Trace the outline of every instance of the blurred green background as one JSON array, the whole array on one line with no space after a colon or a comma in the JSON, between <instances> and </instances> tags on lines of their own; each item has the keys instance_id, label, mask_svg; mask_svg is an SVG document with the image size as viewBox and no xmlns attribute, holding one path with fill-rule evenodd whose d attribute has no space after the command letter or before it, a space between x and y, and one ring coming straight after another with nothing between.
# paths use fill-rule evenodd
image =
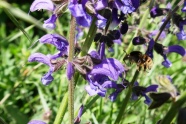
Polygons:
<instances>
[{"instance_id":1,"label":"blurred green background","mask_svg":"<svg viewBox=\"0 0 186 124\"><path fill-rule=\"evenodd\" d=\"M57 22L57 28L53 31L49 31L42 28L43 19L44 21L49 17L50 13L43 11L29 13L29 8L33 0L23 1L16 0L6 1L0 0L0 76L0 124L25 124L30 120L35 119L39 119L49 123L53 123L55 117L60 103L67 89L67 82L64 68L61 70L53 74L55 80L50 85L46 86L42 85L40 79L42 75L48 71L48 67L38 63L29 63L27 60L31 53L40 52L44 54L52 54L56 52L55 48L50 45L42 45L38 43L34 44L39 38L47 33L52 33L56 32L66 37L68 37L69 22L70 18L69 12L64 13ZM154 66L148 73L141 73L138 80L142 86L148 86L149 84L158 83L154 78L158 75L170 75L173 79L173 83L181 94L186 88L186 71L185 69L186 65L182 60L181 56L171 53L168 57L172 62L173 64L171 68L164 68L161 64L163 58L155 53ZM91 121L94 124L110 124L114 122L118 113L126 92L124 90L119 96L115 102L109 101L108 96L105 98L99 98L82 117L82 123ZM141 98L137 101L130 101L125 114L125 118L123 123L145 124L154 124L164 116L169 108L170 104L167 104L155 110L148 110L148 106L143 103L144 98ZM123 49L127 48L128 45L134 35L135 31L134 31L123 36L123 41L122 45L114 45L114 53L107 52L107 57L113 57L122 61L124 54ZM75 110L78 110L82 103L86 103L87 99L89 99L84 89L84 87L87 83L80 77L75 92ZM158 41L167 46L169 45L178 44L186 48L186 41L177 41L176 35L168 34L165 39ZM151 31L158 29L157 25L159 24L160 19L151 19L149 15L144 28ZM139 20L146 8L145 3L141 8L141 16L134 14L128 20L129 24L132 25L136 23L135 20ZM136 68L136 66L132 65L132 71L130 71L128 75L133 75ZM68 118L66 113L63 123L65 124ZM163 3L167 3L167 1L155 1L161 3L164 7ZM144 51L144 47L134 47L143 51ZM95 49L96 44L94 43L90 49ZM179 1L172 1L173 5ZM127 79L130 80L133 78L128 76ZM86 36L86 29L85 34Z\"/></svg>"}]
</instances>

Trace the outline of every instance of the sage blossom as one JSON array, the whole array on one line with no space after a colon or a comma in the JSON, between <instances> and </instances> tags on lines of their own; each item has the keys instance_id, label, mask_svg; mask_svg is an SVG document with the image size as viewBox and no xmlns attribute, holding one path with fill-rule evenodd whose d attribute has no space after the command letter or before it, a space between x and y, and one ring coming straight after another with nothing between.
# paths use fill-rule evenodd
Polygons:
<instances>
[{"instance_id":1,"label":"sage blossom","mask_svg":"<svg viewBox=\"0 0 186 124\"><path fill-rule=\"evenodd\" d=\"M58 19L58 15L54 13L56 7L51 0L35 0L32 4L30 8L30 11L33 12L37 10L41 10L42 9L47 10L52 12L52 15L48 18L50 19L45 20L43 26L44 28L49 29L54 29L56 26L55 22L56 22L57 17Z\"/></svg>"},{"instance_id":2,"label":"sage blossom","mask_svg":"<svg viewBox=\"0 0 186 124\"><path fill-rule=\"evenodd\" d=\"M34 53L29 56L28 60L29 62L33 62L35 61L40 62L48 66L49 66L49 70L46 74L45 73L41 79L41 82L45 85L46 85L50 84L53 80L54 79L52 75L53 73L54 72L58 70L62 65L66 63L66 61L65 59L57 60L67 54L68 50L68 43L66 39L60 35L56 34L47 34L43 36L39 39L39 42L45 44L47 44L45 43L53 45L57 48L58 52L56 54L52 55L45 55L41 53ZM72 76L69 74L73 73L73 69L71 69L70 66L68 66L69 68L67 68L69 72L67 73L69 78ZM69 71L70 70L72 71Z\"/></svg>"}]
</instances>

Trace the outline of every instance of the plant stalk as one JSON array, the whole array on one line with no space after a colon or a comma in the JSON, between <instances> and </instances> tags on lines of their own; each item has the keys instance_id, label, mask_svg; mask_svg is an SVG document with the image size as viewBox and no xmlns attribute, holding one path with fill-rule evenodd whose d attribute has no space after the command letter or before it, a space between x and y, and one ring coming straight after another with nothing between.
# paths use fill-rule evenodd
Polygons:
<instances>
[{"instance_id":1,"label":"plant stalk","mask_svg":"<svg viewBox=\"0 0 186 124\"><path fill-rule=\"evenodd\" d=\"M73 77L69 80L68 85L68 104L69 120L69 124L73 124L74 122L74 87L75 89L74 81L74 77ZM70 28L69 41L69 51L68 58L68 62L72 62L73 60L74 55L75 39L75 35L76 23L75 16L74 18L71 14Z\"/></svg>"},{"instance_id":2,"label":"plant stalk","mask_svg":"<svg viewBox=\"0 0 186 124\"><path fill-rule=\"evenodd\" d=\"M122 118L125 111L130 98L132 93L132 88L134 83L137 79L139 74L139 72L137 69L136 71L129 87L128 86L128 90L125 98L122 103L123 103L120 110L118 115L116 119L114 124L119 124ZM138 36L139 33L141 28L142 28L145 23L146 20L148 16L149 10L147 9L144 14L138 28L135 33L134 37ZM132 52L133 46L132 41L131 41L126 51L127 51L128 54L131 50Z\"/></svg>"}]
</instances>

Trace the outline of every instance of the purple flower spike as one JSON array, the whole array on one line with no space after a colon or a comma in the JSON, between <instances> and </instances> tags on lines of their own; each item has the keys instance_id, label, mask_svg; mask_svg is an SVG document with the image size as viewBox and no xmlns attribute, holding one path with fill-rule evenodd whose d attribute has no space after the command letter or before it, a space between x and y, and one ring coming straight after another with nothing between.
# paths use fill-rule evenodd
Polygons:
<instances>
[{"instance_id":1,"label":"purple flower spike","mask_svg":"<svg viewBox=\"0 0 186 124\"><path fill-rule=\"evenodd\" d=\"M55 21L56 23L57 15L53 14L50 18L44 21L43 27L47 29L54 29L56 26Z\"/></svg>"},{"instance_id":2,"label":"purple flower spike","mask_svg":"<svg viewBox=\"0 0 186 124\"><path fill-rule=\"evenodd\" d=\"M47 124L45 122L38 120L33 120L29 122L27 123L29 124Z\"/></svg>"},{"instance_id":3,"label":"purple flower spike","mask_svg":"<svg viewBox=\"0 0 186 124\"><path fill-rule=\"evenodd\" d=\"M73 64L70 62L68 62L67 67L67 72L66 70L67 75L66 73L68 80L72 80L71 79L75 71L74 68Z\"/></svg>"},{"instance_id":4,"label":"purple flower spike","mask_svg":"<svg viewBox=\"0 0 186 124\"><path fill-rule=\"evenodd\" d=\"M184 1L184 4L182 10L181 8L182 12L186 12L186 1Z\"/></svg>"},{"instance_id":5,"label":"purple flower spike","mask_svg":"<svg viewBox=\"0 0 186 124\"><path fill-rule=\"evenodd\" d=\"M42 43L46 43L51 44L55 46L56 46L57 49L62 52L62 50L64 54L67 52L68 42L63 36L56 34L47 34L43 36L38 40Z\"/></svg>"},{"instance_id":6,"label":"purple flower spike","mask_svg":"<svg viewBox=\"0 0 186 124\"><path fill-rule=\"evenodd\" d=\"M45 9L50 11L54 11L55 7L51 0L35 0L32 4L30 8L31 13L32 12L38 10Z\"/></svg>"}]
</instances>

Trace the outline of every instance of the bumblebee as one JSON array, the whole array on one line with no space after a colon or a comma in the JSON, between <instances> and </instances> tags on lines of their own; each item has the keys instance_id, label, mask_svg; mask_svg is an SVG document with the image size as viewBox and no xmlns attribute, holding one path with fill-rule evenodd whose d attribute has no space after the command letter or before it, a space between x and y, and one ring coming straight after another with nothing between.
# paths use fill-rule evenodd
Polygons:
<instances>
[{"instance_id":1,"label":"bumblebee","mask_svg":"<svg viewBox=\"0 0 186 124\"><path fill-rule=\"evenodd\" d=\"M124 63L126 61L124 60L129 60L131 64L132 63L136 63L138 67L139 72L143 67L143 69L145 72L148 68L150 70L153 64L153 62L151 58L147 55L142 53L143 52L137 51L132 51L131 53L126 55L123 59Z\"/></svg>"}]
</instances>

